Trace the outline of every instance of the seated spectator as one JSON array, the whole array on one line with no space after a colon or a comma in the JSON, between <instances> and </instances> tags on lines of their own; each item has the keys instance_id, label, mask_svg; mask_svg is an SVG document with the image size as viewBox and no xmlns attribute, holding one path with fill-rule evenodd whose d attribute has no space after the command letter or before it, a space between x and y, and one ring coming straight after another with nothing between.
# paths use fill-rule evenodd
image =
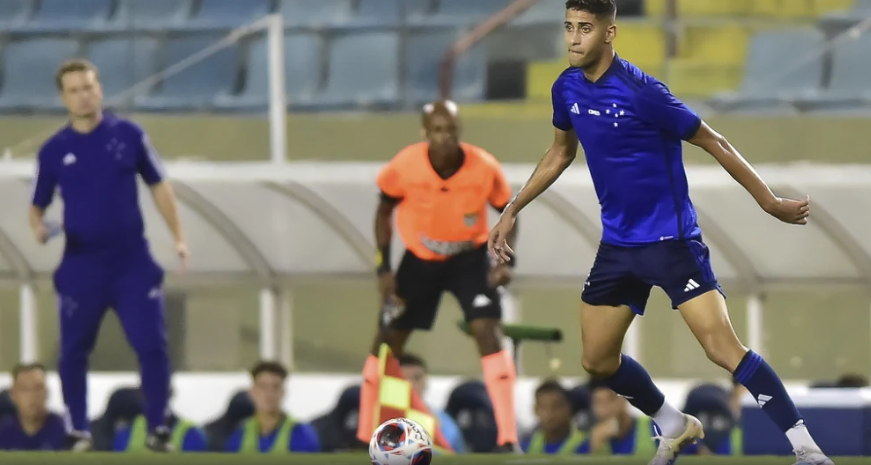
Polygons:
<instances>
[{"instance_id":1,"label":"seated spectator","mask_svg":"<svg viewBox=\"0 0 871 465\"><path fill-rule=\"evenodd\" d=\"M740 422L742 412L741 399L747 391L740 383L733 381L731 390L726 390L718 385L708 384L700 385L689 392L684 410L685 413L698 417L705 427L706 436L703 440L684 449L681 455L720 455L739 456L743 454L743 433Z\"/></svg>"},{"instance_id":2,"label":"seated spectator","mask_svg":"<svg viewBox=\"0 0 871 465\"><path fill-rule=\"evenodd\" d=\"M424 399L428 384L428 372L427 367L423 359L416 355L406 352L398 358L403 375L409 382L414 390ZM438 409L428 406L433 415L437 418L439 428L447 441L455 453L463 453L466 449L462 433L456 422L444 410Z\"/></svg>"},{"instance_id":3,"label":"seated spectator","mask_svg":"<svg viewBox=\"0 0 871 465\"><path fill-rule=\"evenodd\" d=\"M281 410L286 391L285 382L288 375L287 371L280 363L264 361L259 363L251 370L252 384L249 394L255 408L254 416L246 420L242 424L228 439L225 447L227 452L250 453L307 453L320 452L319 440L315 431L310 425L298 422Z\"/></svg>"},{"instance_id":4,"label":"seated spectator","mask_svg":"<svg viewBox=\"0 0 871 465\"><path fill-rule=\"evenodd\" d=\"M573 407L570 393L557 380L546 380L536 389L534 411L538 422L538 426L531 436L521 441L521 447L527 454L536 455L544 454L559 455L568 455L585 453L582 447L587 443L587 434L578 429L573 420Z\"/></svg>"},{"instance_id":5,"label":"seated spectator","mask_svg":"<svg viewBox=\"0 0 871 465\"><path fill-rule=\"evenodd\" d=\"M41 364L18 364L12 371L12 386L10 392L11 399L16 409L16 414L5 418L0 424L0 450L20 450L27 451L50 450L64 450L67 446L67 436L64 421L60 415L50 412L47 407L48 391L46 381L46 370Z\"/></svg>"}]
</instances>

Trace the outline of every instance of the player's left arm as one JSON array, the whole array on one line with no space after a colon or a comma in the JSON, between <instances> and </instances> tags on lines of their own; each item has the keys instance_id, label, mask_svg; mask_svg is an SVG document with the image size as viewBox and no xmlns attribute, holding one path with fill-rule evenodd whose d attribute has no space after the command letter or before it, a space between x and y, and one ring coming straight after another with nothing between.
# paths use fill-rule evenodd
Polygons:
<instances>
[{"instance_id":1,"label":"player's left arm","mask_svg":"<svg viewBox=\"0 0 871 465\"><path fill-rule=\"evenodd\" d=\"M177 253L183 261L183 267L188 253L185 238L178 211L178 202L171 185L168 180L159 154L154 147L147 135L143 133L141 140L141 149L139 154L138 167L139 173L150 189L157 208L164 220L174 240Z\"/></svg>"},{"instance_id":2,"label":"player's left arm","mask_svg":"<svg viewBox=\"0 0 871 465\"><path fill-rule=\"evenodd\" d=\"M645 85L638 95L636 109L638 116L669 134L676 136L706 151L749 193L763 210L784 222L795 224L806 224L809 211L807 202L780 198L775 195L757 172L727 139L715 131L692 110L682 102L672 95L665 85L656 80Z\"/></svg>"}]
</instances>

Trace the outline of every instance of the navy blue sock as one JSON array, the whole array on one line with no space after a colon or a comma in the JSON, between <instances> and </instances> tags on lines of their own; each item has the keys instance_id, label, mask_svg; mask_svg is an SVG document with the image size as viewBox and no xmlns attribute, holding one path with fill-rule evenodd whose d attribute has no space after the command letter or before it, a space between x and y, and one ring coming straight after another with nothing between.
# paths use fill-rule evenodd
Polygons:
<instances>
[{"instance_id":1,"label":"navy blue sock","mask_svg":"<svg viewBox=\"0 0 871 465\"><path fill-rule=\"evenodd\" d=\"M664 394L658 389L645 369L635 360L624 354L618 370L611 376L602 380L614 392L624 397L634 406L650 417L654 416L663 406L665 402Z\"/></svg>"},{"instance_id":2,"label":"navy blue sock","mask_svg":"<svg viewBox=\"0 0 871 465\"><path fill-rule=\"evenodd\" d=\"M786 390L780 378L761 356L752 351L748 351L734 372L734 379L746 387L752 394L762 408L782 431L786 432L795 426L802 420L801 415Z\"/></svg>"}]
</instances>

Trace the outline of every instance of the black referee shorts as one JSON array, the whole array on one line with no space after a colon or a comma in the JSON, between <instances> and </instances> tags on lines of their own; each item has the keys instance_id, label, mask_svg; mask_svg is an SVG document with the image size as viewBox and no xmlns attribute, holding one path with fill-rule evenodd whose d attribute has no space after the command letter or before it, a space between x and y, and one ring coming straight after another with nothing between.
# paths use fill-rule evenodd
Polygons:
<instances>
[{"instance_id":1,"label":"black referee shorts","mask_svg":"<svg viewBox=\"0 0 871 465\"><path fill-rule=\"evenodd\" d=\"M486 318L502 319L502 312L500 294L497 288L491 288L488 283L490 260L486 246L459 254L444 261L428 261L415 256L411 251L406 251L396 273L396 294L405 301L406 310L390 327L402 330L430 330L434 324L442 294L447 291L453 294L461 306L466 321L470 322L477 319Z\"/></svg>"}]
</instances>

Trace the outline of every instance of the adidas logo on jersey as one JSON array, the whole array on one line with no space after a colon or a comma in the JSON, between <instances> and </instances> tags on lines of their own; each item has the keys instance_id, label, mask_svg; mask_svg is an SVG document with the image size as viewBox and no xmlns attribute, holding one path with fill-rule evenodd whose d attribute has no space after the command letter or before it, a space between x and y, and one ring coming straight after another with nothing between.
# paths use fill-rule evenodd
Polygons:
<instances>
[{"instance_id":1,"label":"adidas logo on jersey","mask_svg":"<svg viewBox=\"0 0 871 465\"><path fill-rule=\"evenodd\" d=\"M684 291L689 292L699 288L700 286L699 284L692 279L690 279L687 284Z\"/></svg>"},{"instance_id":2,"label":"adidas logo on jersey","mask_svg":"<svg viewBox=\"0 0 871 465\"><path fill-rule=\"evenodd\" d=\"M570 111L575 114L580 114L580 112L579 107L577 103L574 103Z\"/></svg>"}]
</instances>

